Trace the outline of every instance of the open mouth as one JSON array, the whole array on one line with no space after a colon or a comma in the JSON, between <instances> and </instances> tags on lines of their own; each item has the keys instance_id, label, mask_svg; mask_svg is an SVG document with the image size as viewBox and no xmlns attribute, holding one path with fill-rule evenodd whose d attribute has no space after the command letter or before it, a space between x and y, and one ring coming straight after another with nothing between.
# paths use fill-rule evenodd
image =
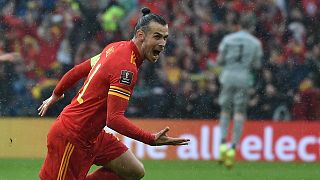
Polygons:
<instances>
[{"instance_id":1,"label":"open mouth","mask_svg":"<svg viewBox=\"0 0 320 180\"><path fill-rule=\"evenodd\" d=\"M158 57L161 52L162 51L157 50L153 50L153 55L156 57Z\"/></svg>"}]
</instances>

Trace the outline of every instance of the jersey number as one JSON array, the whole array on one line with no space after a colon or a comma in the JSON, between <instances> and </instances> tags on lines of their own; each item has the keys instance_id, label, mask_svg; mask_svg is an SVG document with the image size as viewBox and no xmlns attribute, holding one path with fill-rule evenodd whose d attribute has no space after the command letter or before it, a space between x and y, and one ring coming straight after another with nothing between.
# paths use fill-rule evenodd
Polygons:
<instances>
[{"instance_id":1,"label":"jersey number","mask_svg":"<svg viewBox=\"0 0 320 180\"><path fill-rule=\"evenodd\" d=\"M95 68L91 75L90 75L88 80L87 83L85 83L82 91L80 92L78 97L77 98L77 102L78 100L79 104L82 104L84 101L82 97L91 81L93 77L96 73L100 67L101 65L102 64L98 64Z\"/></svg>"},{"instance_id":2,"label":"jersey number","mask_svg":"<svg viewBox=\"0 0 320 180\"><path fill-rule=\"evenodd\" d=\"M242 61L243 48L243 44L240 44L239 47L239 53L237 59L236 57L236 62L241 63Z\"/></svg>"}]
</instances>

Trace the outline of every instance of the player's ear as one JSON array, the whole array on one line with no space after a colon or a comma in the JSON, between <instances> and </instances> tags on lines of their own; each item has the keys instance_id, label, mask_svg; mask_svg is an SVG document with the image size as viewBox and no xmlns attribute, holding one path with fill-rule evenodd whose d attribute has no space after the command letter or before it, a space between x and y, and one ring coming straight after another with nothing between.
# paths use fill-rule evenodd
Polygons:
<instances>
[{"instance_id":1,"label":"player's ear","mask_svg":"<svg viewBox=\"0 0 320 180\"><path fill-rule=\"evenodd\" d=\"M136 37L139 41L143 42L141 41L144 41L145 37L145 34L143 30L139 29L139 31L138 29L136 33Z\"/></svg>"}]
</instances>

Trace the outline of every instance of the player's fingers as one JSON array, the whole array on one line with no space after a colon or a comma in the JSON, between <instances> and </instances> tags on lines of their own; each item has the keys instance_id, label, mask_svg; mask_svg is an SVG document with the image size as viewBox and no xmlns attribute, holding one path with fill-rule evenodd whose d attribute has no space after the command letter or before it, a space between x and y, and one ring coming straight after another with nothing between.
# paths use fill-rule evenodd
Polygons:
<instances>
[{"instance_id":1,"label":"player's fingers","mask_svg":"<svg viewBox=\"0 0 320 180\"><path fill-rule=\"evenodd\" d=\"M160 136L164 135L170 130L169 127L168 127L164 128L164 129L160 131Z\"/></svg>"},{"instance_id":2,"label":"player's fingers","mask_svg":"<svg viewBox=\"0 0 320 180\"><path fill-rule=\"evenodd\" d=\"M175 141L175 143L180 144L188 144L190 142L186 140L178 140L180 141Z\"/></svg>"},{"instance_id":3,"label":"player's fingers","mask_svg":"<svg viewBox=\"0 0 320 180\"><path fill-rule=\"evenodd\" d=\"M167 142L166 145L172 145L176 146L181 145L187 145L190 143L188 142Z\"/></svg>"},{"instance_id":4,"label":"player's fingers","mask_svg":"<svg viewBox=\"0 0 320 180\"><path fill-rule=\"evenodd\" d=\"M42 108L38 111L40 112L37 114L41 116L43 112L43 107L41 107Z\"/></svg>"},{"instance_id":5,"label":"player's fingers","mask_svg":"<svg viewBox=\"0 0 320 180\"><path fill-rule=\"evenodd\" d=\"M39 112L42 108L43 110L43 108L47 102L47 100L43 101L43 102L38 109Z\"/></svg>"},{"instance_id":6,"label":"player's fingers","mask_svg":"<svg viewBox=\"0 0 320 180\"><path fill-rule=\"evenodd\" d=\"M47 110L47 108L45 106L42 110L41 114L40 115L41 117L44 116Z\"/></svg>"},{"instance_id":7,"label":"player's fingers","mask_svg":"<svg viewBox=\"0 0 320 180\"><path fill-rule=\"evenodd\" d=\"M182 145L188 144L190 140L188 139L174 138L169 141L169 142L173 144Z\"/></svg>"},{"instance_id":8,"label":"player's fingers","mask_svg":"<svg viewBox=\"0 0 320 180\"><path fill-rule=\"evenodd\" d=\"M40 112L41 114L43 107L43 103L38 109L38 113L40 116Z\"/></svg>"},{"instance_id":9,"label":"player's fingers","mask_svg":"<svg viewBox=\"0 0 320 180\"><path fill-rule=\"evenodd\" d=\"M188 142L180 142L178 143L173 144L175 145L188 145L190 143Z\"/></svg>"},{"instance_id":10,"label":"player's fingers","mask_svg":"<svg viewBox=\"0 0 320 180\"><path fill-rule=\"evenodd\" d=\"M39 113L40 116L44 116L44 115L46 112L48 108L48 105L46 104L44 104L41 109Z\"/></svg>"},{"instance_id":11,"label":"player's fingers","mask_svg":"<svg viewBox=\"0 0 320 180\"><path fill-rule=\"evenodd\" d=\"M43 105L39 106L40 107L36 110L40 111Z\"/></svg>"},{"instance_id":12,"label":"player's fingers","mask_svg":"<svg viewBox=\"0 0 320 180\"><path fill-rule=\"evenodd\" d=\"M163 129L156 134L156 139L155 137L156 141L163 137L164 136L166 136L166 134L169 130L169 127L167 127ZM157 143L159 143L158 141Z\"/></svg>"},{"instance_id":13,"label":"player's fingers","mask_svg":"<svg viewBox=\"0 0 320 180\"><path fill-rule=\"evenodd\" d=\"M47 110L47 108L45 108L41 115L42 116L44 116L46 114Z\"/></svg>"},{"instance_id":14,"label":"player's fingers","mask_svg":"<svg viewBox=\"0 0 320 180\"><path fill-rule=\"evenodd\" d=\"M159 144L166 145L175 145L186 144L191 140L187 139L177 138L172 138L170 137L168 138L164 141L161 143Z\"/></svg>"},{"instance_id":15,"label":"player's fingers","mask_svg":"<svg viewBox=\"0 0 320 180\"><path fill-rule=\"evenodd\" d=\"M179 142L182 142L187 141L185 142L190 141L190 139L180 138L174 138L170 137L169 140L170 141L177 142L181 141Z\"/></svg>"},{"instance_id":16,"label":"player's fingers","mask_svg":"<svg viewBox=\"0 0 320 180\"><path fill-rule=\"evenodd\" d=\"M45 103L45 101L43 101L43 102L38 109L39 112L43 107Z\"/></svg>"}]
</instances>

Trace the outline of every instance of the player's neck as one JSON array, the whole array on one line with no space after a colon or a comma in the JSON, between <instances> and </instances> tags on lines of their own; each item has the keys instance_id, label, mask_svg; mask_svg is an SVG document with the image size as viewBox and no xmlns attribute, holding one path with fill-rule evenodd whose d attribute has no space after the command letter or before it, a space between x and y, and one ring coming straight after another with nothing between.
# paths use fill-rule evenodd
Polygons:
<instances>
[{"instance_id":1,"label":"player's neck","mask_svg":"<svg viewBox=\"0 0 320 180\"><path fill-rule=\"evenodd\" d=\"M135 45L137 48L140 55L140 58L143 59L144 59L144 57L142 51L142 42L137 39L138 38L133 37L133 39L131 40Z\"/></svg>"},{"instance_id":2,"label":"player's neck","mask_svg":"<svg viewBox=\"0 0 320 180\"><path fill-rule=\"evenodd\" d=\"M130 41L133 42L133 46L136 46L132 48L136 49L134 50L136 55L137 55L136 64L138 69L143 62L144 58L142 51L142 42L137 40L138 39L134 38Z\"/></svg>"}]
</instances>

